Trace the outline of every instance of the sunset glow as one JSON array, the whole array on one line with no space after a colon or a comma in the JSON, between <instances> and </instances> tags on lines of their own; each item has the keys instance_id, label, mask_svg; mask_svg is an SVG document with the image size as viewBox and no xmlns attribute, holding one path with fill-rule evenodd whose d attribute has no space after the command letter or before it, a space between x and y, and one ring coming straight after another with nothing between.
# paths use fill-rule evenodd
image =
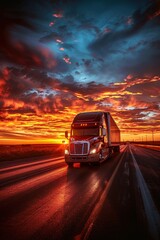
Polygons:
<instances>
[{"instance_id":1,"label":"sunset glow","mask_svg":"<svg viewBox=\"0 0 160 240\"><path fill-rule=\"evenodd\" d=\"M1 8L1 29L0 82L0 144L51 143L61 143L65 140L64 131L70 129L70 125L75 115L80 112L93 111L109 111L112 115L120 129L122 141L160 141L160 31L159 27L160 21L160 5L157 0L151 2L144 0L142 4L117 1L117 4L110 3L95 1L90 6L90 1L71 1L69 5L63 1L46 1L42 7L38 1L33 2L34 8L29 5L23 6L18 2L8 6L5 2ZM18 19L16 13L19 12Z\"/></svg>"}]
</instances>

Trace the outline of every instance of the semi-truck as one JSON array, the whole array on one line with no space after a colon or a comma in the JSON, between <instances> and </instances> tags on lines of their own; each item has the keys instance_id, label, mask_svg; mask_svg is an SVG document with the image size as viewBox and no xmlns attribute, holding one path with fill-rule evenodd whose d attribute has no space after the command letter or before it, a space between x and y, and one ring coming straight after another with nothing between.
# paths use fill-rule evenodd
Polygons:
<instances>
[{"instance_id":1,"label":"semi-truck","mask_svg":"<svg viewBox=\"0 0 160 240\"><path fill-rule=\"evenodd\" d=\"M97 165L104 161L114 152L120 152L120 131L117 125L109 112L105 112L99 111L101 112L84 112L80 113L75 116L71 125L70 136L68 131L65 131L65 136L69 141L65 148L65 161L68 166L73 166L74 163L78 163L85 164L85 163Z\"/></svg>"}]
</instances>

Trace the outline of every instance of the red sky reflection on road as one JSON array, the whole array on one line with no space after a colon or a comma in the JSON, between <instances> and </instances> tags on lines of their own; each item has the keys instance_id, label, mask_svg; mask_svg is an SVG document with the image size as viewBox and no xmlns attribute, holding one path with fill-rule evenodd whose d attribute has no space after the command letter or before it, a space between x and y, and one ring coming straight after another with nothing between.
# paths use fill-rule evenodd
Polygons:
<instances>
[{"instance_id":1,"label":"red sky reflection on road","mask_svg":"<svg viewBox=\"0 0 160 240\"><path fill-rule=\"evenodd\" d=\"M65 1L46 1L43 5L39 0L33 2L34 8L27 1L22 4L18 1L9 4L7 1L1 5L1 30L0 81L0 144L37 143L61 143L64 138L64 131L69 130L72 119L78 112L93 111L110 111L121 130L121 140L133 140L137 141L160 140L160 37L159 25L160 21L160 5L157 0L150 2L146 0L140 2L116 1L112 3L93 1L91 6L89 0L66 3Z\"/></svg>"}]
</instances>

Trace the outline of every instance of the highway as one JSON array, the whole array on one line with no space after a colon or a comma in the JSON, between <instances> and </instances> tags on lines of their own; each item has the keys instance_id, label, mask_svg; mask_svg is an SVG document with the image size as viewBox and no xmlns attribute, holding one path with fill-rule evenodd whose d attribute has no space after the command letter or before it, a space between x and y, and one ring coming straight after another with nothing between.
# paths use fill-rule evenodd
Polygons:
<instances>
[{"instance_id":1,"label":"highway","mask_svg":"<svg viewBox=\"0 0 160 240\"><path fill-rule=\"evenodd\" d=\"M121 146L121 152L112 154L112 156L99 166L80 166L80 164L74 164L74 167L68 167L64 161L64 157L47 158L10 161L0 163L0 239L25 240L54 240L69 239L77 240L84 239L94 240L101 239L139 239L156 240L160 239L160 151L154 150L136 145L129 144Z\"/></svg>"}]
</instances>

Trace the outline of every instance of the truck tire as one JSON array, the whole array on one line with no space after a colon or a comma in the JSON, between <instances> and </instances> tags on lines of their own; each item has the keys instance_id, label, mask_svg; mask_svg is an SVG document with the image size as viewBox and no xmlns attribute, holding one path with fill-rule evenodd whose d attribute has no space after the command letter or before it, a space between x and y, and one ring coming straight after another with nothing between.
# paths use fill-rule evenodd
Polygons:
<instances>
[{"instance_id":1,"label":"truck tire","mask_svg":"<svg viewBox=\"0 0 160 240\"><path fill-rule=\"evenodd\" d=\"M67 163L68 167L73 167L73 163Z\"/></svg>"},{"instance_id":2,"label":"truck tire","mask_svg":"<svg viewBox=\"0 0 160 240\"><path fill-rule=\"evenodd\" d=\"M121 147L118 146L114 147L114 151L115 153L119 153L120 152L120 148Z\"/></svg>"},{"instance_id":3,"label":"truck tire","mask_svg":"<svg viewBox=\"0 0 160 240\"><path fill-rule=\"evenodd\" d=\"M109 153L108 157L111 158L112 154L114 151L114 149L110 148L109 149Z\"/></svg>"},{"instance_id":4,"label":"truck tire","mask_svg":"<svg viewBox=\"0 0 160 240\"><path fill-rule=\"evenodd\" d=\"M103 158L102 149L100 149L99 156L99 163Z\"/></svg>"},{"instance_id":5,"label":"truck tire","mask_svg":"<svg viewBox=\"0 0 160 240\"><path fill-rule=\"evenodd\" d=\"M119 154L120 150L120 146L117 146L117 151Z\"/></svg>"},{"instance_id":6,"label":"truck tire","mask_svg":"<svg viewBox=\"0 0 160 240\"><path fill-rule=\"evenodd\" d=\"M93 166L95 166L99 167L100 166L100 162L99 161L97 162L92 163Z\"/></svg>"},{"instance_id":7,"label":"truck tire","mask_svg":"<svg viewBox=\"0 0 160 240\"><path fill-rule=\"evenodd\" d=\"M82 162L80 164L81 166L85 166L89 163Z\"/></svg>"}]
</instances>

